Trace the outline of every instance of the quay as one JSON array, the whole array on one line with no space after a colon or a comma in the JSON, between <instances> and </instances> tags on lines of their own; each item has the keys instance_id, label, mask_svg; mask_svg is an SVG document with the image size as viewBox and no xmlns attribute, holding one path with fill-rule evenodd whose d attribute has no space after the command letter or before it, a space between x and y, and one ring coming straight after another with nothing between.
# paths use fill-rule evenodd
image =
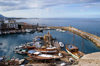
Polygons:
<instances>
[{"instance_id":1,"label":"quay","mask_svg":"<svg viewBox=\"0 0 100 66\"><path fill-rule=\"evenodd\" d=\"M24 22L18 22L14 19L8 19L6 20L0 19L0 35L12 34L23 33L34 33L35 31L42 32L43 30L41 29L47 26L42 26L37 23L38 24L31 24Z\"/></svg>"},{"instance_id":2,"label":"quay","mask_svg":"<svg viewBox=\"0 0 100 66\"><path fill-rule=\"evenodd\" d=\"M54 29L60 29L64 30L69 31L82 37L91 41L98 47L100 47L100 37L97 36L89 33L87 32L85 32L76 28L72 27L49 27L47 28Z\"/></svg>"}]
</instances>

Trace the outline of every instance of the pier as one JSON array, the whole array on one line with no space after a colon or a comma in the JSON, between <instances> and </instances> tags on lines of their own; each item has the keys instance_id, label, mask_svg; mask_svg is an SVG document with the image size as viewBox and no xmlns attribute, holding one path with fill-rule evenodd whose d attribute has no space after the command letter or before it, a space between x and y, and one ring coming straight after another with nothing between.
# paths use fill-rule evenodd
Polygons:
<instances>
[{"instance_id":1,"label":"pier","mask_svg":"<svg viewBox=\"0 0 100 66\"><path fill-rule=\"evenodd\" d=\"M76 28L72 27L49 27L47 28L54 29L60 29L64 30L69 31L82 37L91 41L98 47L100 47L100 37L97 36L89 33L87 32L85 32Z\"/></svg>"}]
</instances>

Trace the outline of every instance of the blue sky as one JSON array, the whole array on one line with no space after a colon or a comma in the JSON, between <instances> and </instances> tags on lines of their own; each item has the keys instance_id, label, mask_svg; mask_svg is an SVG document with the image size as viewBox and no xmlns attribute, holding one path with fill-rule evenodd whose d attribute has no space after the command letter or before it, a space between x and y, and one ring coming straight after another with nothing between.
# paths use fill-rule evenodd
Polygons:
<instances>
[{"instance_id":1,"label":"blue sky","mask_svg":"<svg viewBox=\"0 0 100 66\"><path fill-rule=\"evenodd\" d=\"M8 17L20 17L33 18L37 18L35 17L42 18L99 18L100 16L100 0L0 0L0 14L1 14Z\"/></svg>"}]
</instances>

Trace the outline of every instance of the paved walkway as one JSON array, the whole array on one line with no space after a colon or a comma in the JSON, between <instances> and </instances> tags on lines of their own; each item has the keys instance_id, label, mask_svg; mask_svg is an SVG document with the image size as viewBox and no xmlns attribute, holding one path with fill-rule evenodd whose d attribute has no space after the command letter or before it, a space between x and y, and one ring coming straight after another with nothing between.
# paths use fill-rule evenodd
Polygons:
<instances>
[{"instance_id":1,"label":"paved walkway","mask_svg":"<svg viewBox=\"0 0 100 66\"><path fill-rule=\"evenodd\" d=\"M82 66L100 66L100 52L96 52L96 53L87 54L82 57L79 61L79 64L77 65Z\"/></svg>"}]
</instances>

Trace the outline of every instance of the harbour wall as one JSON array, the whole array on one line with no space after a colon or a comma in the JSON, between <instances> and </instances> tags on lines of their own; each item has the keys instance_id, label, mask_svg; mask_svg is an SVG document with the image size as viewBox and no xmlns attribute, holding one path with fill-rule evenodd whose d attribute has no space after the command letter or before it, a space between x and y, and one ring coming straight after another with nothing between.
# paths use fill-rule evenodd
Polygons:
<instances>
[{"instance_id":1,"label":"harbour wall","mask_svg":"<svg viewBox=\"0 0 100 66\"><path fill-rule=\"evenodd\" d=\"M72 27L49 27L47 28L54 29L60 29L64 30L69 31L82 37L91 41L98 47L100 47L100 37L97 36L89 33L87 32L85 32L76 28Z\"/></svg>"}]
</instances>

